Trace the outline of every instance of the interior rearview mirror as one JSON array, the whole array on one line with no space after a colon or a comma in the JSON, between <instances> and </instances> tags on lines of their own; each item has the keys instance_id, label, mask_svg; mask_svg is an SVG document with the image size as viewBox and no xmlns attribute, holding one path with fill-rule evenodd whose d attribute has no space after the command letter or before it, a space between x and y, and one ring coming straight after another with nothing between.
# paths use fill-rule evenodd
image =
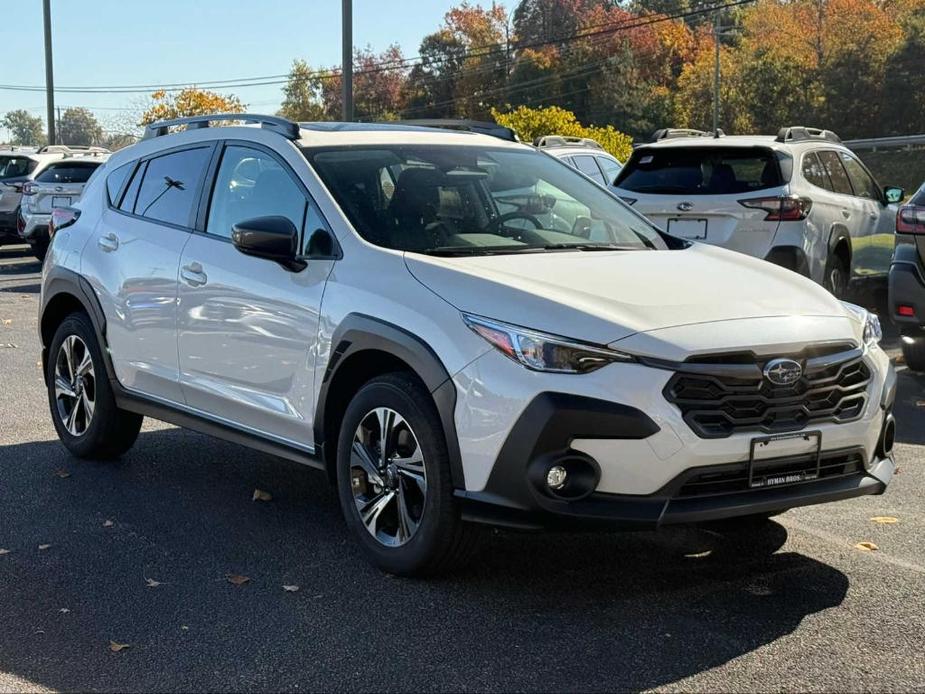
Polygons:
<instances>
[{"instance_id":1,"label":"interior rearview mirror","mask_svg":"<svg viewBox=\"0 0 925 694\"><path fill-rule=\"evenodd\" d=\"M903 188L892 186L888 186L884 188L884 196L888 204L889 203L898 203L904 198L905 192Z\"/></svg>"},{"instance_id":2,"label":"interior rearview mirror","mask_svg":"<svg viewBox=\"0 0 925 694\"><path fill-rule=\"evenodd\" d=\"M306 261L297 258L298 254L299 233L292 221L282 216L266 216L246 220L235 224L232 229L232 241L235 247L244 254L277 262L288 270L299 272L307 266Z\"/></svg>"}]
</instances>

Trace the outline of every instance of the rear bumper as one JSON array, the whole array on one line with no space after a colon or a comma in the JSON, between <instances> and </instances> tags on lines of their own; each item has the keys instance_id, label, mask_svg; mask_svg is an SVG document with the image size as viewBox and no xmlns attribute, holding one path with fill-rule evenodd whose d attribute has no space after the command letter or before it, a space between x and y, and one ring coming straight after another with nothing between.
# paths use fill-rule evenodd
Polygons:
<instances>
[{"instance_id":1,"label":"rear bumper","mask_svg":"<svg viewBox=\"0 0 925 694\"><path fill-rule=\"evenodd\" d=\"M42 243L47 243L49 240L48 225L51 217L47 214L32 214L25 217L25 227L22 232L22 236L29 244Z\"/></svg>"},{"instance_id":2,"label":"rear bumper","mask_svg":"<svg viewBox=\"0 0 925 694\"><path fill-rule=\"evenodd\" d=\"M925 325L925 270L919 262L915 246L905 245L896 247L896 255L889 274L889 302L891 317L904 334L916 335L921 334L923 325ZM900 305L913 307L915 316L900 316L897 309Z\"/></svg>"}]
</instances>

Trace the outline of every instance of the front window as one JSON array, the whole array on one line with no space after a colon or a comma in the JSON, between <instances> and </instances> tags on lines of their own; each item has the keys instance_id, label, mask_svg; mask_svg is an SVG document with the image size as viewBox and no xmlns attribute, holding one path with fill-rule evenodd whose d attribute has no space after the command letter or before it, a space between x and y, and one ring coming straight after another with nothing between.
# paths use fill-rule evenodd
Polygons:
<instances>
[{"instance_id":1,"label":"front window","mask_svg":"<svg viewBox=\"0 0 925 694\"><path fill-rule=\"evenodd\" d=\"M784 184L779 165L772 149L763 147L738 147L726 146L704 147L683 146L677 147L643 148L636 150L613 184L625 190L640 193L682 195L737 195L780 186Z\"/></svg>"},{"instance_id":2,"label":"front window","mask_svg":"<svg viewBox=\"0 0 925 694\"><path fill-rule=\"evenodd\" d=\"M395 146L308 149L304 152L357 231L370 243L399 250L445 255L620 249L633 250L677 248L676 240L667 240L650 224L602 188L546 154L521 149L468 146Z\"/></svg>"}]
</instances>

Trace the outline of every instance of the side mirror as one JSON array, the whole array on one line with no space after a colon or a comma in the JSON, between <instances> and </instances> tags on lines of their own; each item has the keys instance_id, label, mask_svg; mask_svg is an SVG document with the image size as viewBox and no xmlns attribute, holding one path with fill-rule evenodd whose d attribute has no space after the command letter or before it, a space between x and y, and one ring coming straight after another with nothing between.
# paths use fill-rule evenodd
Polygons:
<instances>
[{"instance_id":1,"label":"side mirror","mask_svg":"<svg viewBox=\"0 0 925 694\"><path fill-rule=\"evenodd\" d=\"M885 199L888 204L897 203L903 199L905 195L904 189L896 186L888 186L884 188L884 195Z\"/></svg>"},{"instance_id":2,"label":"side mirror","mask_svg":"<svg viewBox=\"0 0 925 694\"><path fill-rule=\"evenodd\" d=\"M244 254L277 262L288 270L299 272L307 266L306 262L297 258L298 252L299 234L297 228L288 218L280 216L266 216L243 221L233 225L231 238L235 247Z\"/></svg>"}]
</instances>

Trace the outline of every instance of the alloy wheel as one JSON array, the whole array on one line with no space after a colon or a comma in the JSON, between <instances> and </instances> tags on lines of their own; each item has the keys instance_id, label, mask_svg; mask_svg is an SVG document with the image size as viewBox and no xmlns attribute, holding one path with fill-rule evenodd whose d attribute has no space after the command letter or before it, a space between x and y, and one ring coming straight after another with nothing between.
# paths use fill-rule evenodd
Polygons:
<instances>
[{"instance_id":1,"label":"alloy wheel","mask_svg":"<svg viewBox=\"0 0 925 694\"><path fill-rule=\"evenodd\" d=\"M82 436L90 426L94 413L96 401L96 379L91 354L85 342L77 335L69 335L64 339L56 355L54 373L54 386L56 410L60 420L70 434L76 437Z\"/></svg>"},{"instance_id":2,"label":"alloy wheel","mask_svg":"<svg viewBox=\"0 0 925 694\"><path fill-rule=\"evenodd\" d=\"M416 436L407 421L397 411L384 407L379 407L367 413L361 420L354 434L350 457L350 480L353 499L361 521L369 533L383 545L391 547L401 546L410 540L420 527L427 495L427 481L423 453Z\"/></svg>"}]
</instances>

